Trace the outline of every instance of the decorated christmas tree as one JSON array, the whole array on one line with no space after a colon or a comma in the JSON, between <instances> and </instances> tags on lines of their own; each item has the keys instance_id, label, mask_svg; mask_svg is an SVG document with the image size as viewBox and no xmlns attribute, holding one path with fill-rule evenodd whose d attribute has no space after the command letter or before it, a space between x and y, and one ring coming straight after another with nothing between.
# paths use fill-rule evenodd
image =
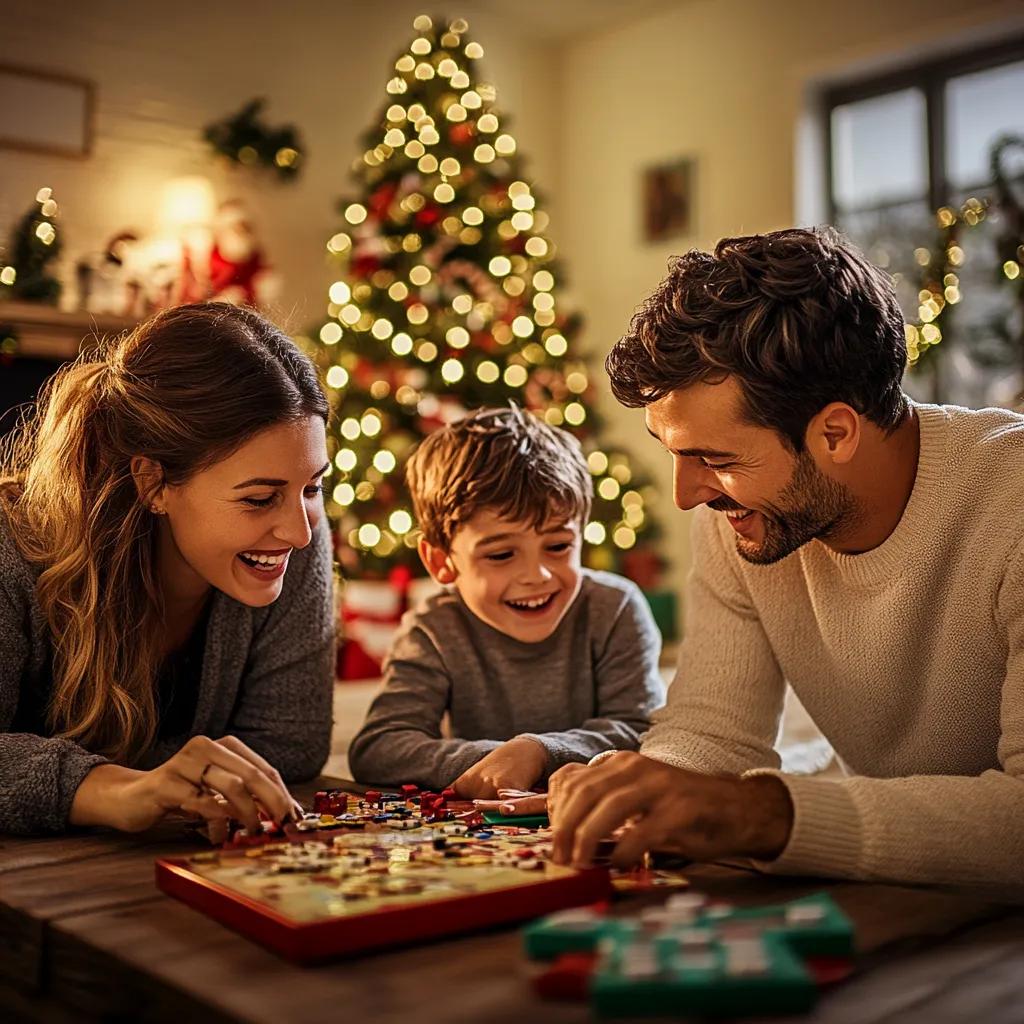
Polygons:
<instances>
[{"instance_id":1,"label":"decorated christmas tree","mask_svg":"<svg viewBox=\"0 0 1024 1024\"><path fill-rule=\"evenodd\" d=\"M584 559L589 566L626 572L648 589L654 586L659 560L647 546L654 535L646 516L651 495L623 453L607 450L597 439L591 373L575 349L581 321L559 303L562 277L539 198L528 179L493 88L476 77L483 47L468 38L464 19L438 25L423 15L413 23L416 34L395 64L385 101L352 171L360 192L340 203L346 224L326 245L339 270L315 347L337 414L331 428L332 473L326 480L327 508L339 531L339 553L349 578L383 578L398 567L417 572L416 527L402 477L405 460L425 434L474 408L516 403L580 438L593 476L597 498L585 529Z\"/></svg>"}]
</instances>

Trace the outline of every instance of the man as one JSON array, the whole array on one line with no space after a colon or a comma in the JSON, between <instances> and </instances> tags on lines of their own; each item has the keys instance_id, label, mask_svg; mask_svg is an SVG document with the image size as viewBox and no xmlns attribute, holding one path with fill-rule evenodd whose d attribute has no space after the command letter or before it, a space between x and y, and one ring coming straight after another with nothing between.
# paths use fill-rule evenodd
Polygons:
<instances>
[{"instance_id":1,"label":"man","mask_svg":"<svg viewBox=\"0 0 1024 1024\"><path fill-rule=\"evenodd\" d=\"M1024 416L1002 411L912 404L899 387L906 359L903 321L890 280L831 230L793 230L721 241L713 255L694 251L678 259L606 360L613 390L623 405L645 408L648 428L674 458L674 503L696 511L684 637L675 681L638 754L621 752L589 767L567 766L552 778L550 799L558 860L586 864L602 836L633 819L615 851L618 863L632 863L644 850L670 847L698 860L748 856L772 872L906 882L996 886L1022 884L1024 848ZM839 781L783 775L773 747L788 681L852 774Z\"/></svg>"}]
</instances>

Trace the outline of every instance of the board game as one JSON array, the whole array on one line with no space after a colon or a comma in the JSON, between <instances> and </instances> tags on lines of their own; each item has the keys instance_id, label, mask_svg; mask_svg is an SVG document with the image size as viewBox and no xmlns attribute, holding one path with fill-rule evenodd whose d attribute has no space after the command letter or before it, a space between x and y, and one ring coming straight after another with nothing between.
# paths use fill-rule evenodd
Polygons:
<instances>
[{"instance_id":1,"label":"board game","mask_svg":"<svg viewBox=\"0 0 1024 1024\"><path fill-rule=\"evenodd\" d=\"M334 791L317 794L313 813L278 832L252 837L241 834L218 850L156 862L157 884L162 890L292 960L307 963L542 916L556 910L601 901L612 893L609 872L602 867L579 871L550 862L550 831L518 826L513 819L492 826L469 804L459 804L452 793L422 793L405 786L402 793L370 792L361 796Z\"/></svg>"},{"instance_id":2,"label":"board game","mask_svg":"<svg viewBox=\"0 0 1024 1024\"><path fill-rule=\"evenodd\" d=\"M597 1016L738 1016L800 1013L813 1008L823 983L840 980L851 972L855 935L848 919L827 895L817 895L780 906L745 909L710 902L699 893L681 893L670 896L664 905L646 908L637 915L612 916L588 907L568 910L529 925L524 931L525 951L530 958L555 961L535 982L539 993L552 997L588 999Z\"/></svg>"}]
</instances>

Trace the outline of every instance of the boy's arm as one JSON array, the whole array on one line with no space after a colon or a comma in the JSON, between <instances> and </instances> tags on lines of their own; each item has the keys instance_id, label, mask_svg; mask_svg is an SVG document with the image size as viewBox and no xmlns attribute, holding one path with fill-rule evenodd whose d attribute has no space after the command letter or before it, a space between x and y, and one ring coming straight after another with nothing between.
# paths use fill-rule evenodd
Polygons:
<instances>
[{"instance_id":1,"label":"boy's arm","mask_svg":"<svg viewBox=\"0 0 1024 1024\"><path fill-rule=\"evenodd\" d=\"M665 703L665 686L659 671L661 637L649 607L639 588L631 586L626 592L610 627L603 649L594 668L597 714L573 729L556 732L523 734L541 743L548 753L545 776L565 764L575 762L585 763L597 754L610 750L636 750L649 723L651 713Z\"/></svg>"},{"instance_id":2,"label":"boy's arm","mask_svg":"<svg viewBox=\"0 0 1024 1024\"><path fill-rule=\"evenodd\" d=\"M348 758L353 777L362 782L397 784L411 783L432 788L444 788L488 753L501 745L501 741L449 739L442 738L441 723L449 704L451 676L439 652L427 634L416 625L398 634L384 666L385 687L373 702L364 725L349 747Z\"/></svg>"}]
</instances>

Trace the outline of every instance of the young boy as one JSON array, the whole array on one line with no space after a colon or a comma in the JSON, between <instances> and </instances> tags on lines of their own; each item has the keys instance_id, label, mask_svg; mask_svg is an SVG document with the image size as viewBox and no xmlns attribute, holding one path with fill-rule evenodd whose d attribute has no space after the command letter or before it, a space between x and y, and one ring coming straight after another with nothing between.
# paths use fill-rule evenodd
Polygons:
<instances>
[{"instance_id":1,"label":"young boy","mask_svg":"<svg viewBox=\"0 0 1024 1024\"><path fill-rule=\"evenodd\" d=\"M514 407L484 410L428 436L408 463L407 477L422 536L418 552L430 575L446 589L405 618L384 665L385 685L348 753L353 776L365 782L454 787L463 798L494 798L500 790L528 790L567 762L586 762L603 750L637 750L651 712L664 703L664 686L658 670L661 639L643 595L632 582L612 574L581 568L581 542L594 491L577 439ZM449 713L452 738L442 737L441 722Z\"/></svg>"}]
</instances>

